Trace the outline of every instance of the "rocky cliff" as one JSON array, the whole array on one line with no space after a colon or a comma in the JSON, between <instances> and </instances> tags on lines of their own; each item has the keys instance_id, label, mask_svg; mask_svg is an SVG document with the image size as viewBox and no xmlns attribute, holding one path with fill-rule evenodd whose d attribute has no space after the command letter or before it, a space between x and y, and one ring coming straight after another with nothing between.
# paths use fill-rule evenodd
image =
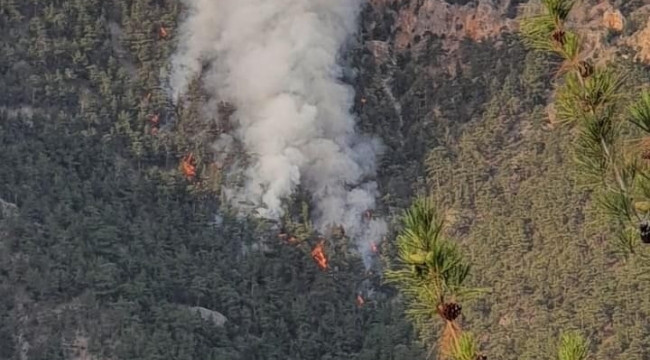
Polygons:
<instances>
[{"instance_id":1,"label":"rocky cliff","mask_svg":"<svg viewBox=\"0 0 650 360\"><path fill-rule=\"evenodd\" d=\"M401 51L415 47L428 35L436 35L444 38L444 49L457 49L459 41L467 38L479 42L489 38L499 37L504 33L517 29L517 17L526 11L526 8L535 7L536 1L528 2L520 0L469 0L465 1L437 0L371 0L372 11L376 14L369 24L372 29L383 29L396 50ZM580 26L594 47L606 45L629 46L637 52L640 60L650 62L650 0L632 1L593 0L580 2L574 11L572 20ZM613 44L608 41L615 37Z\"/></svg>"}]
</instances>

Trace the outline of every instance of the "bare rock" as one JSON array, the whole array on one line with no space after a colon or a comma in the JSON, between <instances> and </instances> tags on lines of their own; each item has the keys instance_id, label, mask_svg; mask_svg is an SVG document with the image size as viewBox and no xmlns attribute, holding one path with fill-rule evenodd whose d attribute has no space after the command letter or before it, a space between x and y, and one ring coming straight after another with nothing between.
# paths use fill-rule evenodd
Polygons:
<instances>
[{"instance_id":1,"label":"bare rock","mask_svg":"<svg viewBox=\"0 0 650 360\"><path fill-rule=\"evenodd\" d=\"M188 310L195 313L199 314L203 320L213 322L217 326L223 326L227 320L227 318L219 312L205 308L196 306L198 307L189 307Z\"/></svg>"}]
</instances>

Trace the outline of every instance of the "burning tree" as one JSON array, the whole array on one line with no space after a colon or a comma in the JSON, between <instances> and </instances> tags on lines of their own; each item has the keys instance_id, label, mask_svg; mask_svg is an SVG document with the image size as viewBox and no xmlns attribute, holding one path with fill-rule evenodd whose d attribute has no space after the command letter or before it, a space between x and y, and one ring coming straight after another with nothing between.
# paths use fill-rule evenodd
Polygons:
<instances>
[{"instance_id":1,"label":"burning tree","mask_svg":"<svg viewBox=\"0 0 650 360\"><path fill-rule=\"evenodd\" d=\"M485 289L471 288L464 285L470 271L470 265L466 263L455 243L443 238L443 221L430 199L417 199L403 217L404 228L397 238L398 258L398 269L387 270L386 277L389 283L393 283L406 296L408 303L407 314L420 329L428 329L436 318L442 321L444 326L439 342L439 353L444 358L477 358L478 353L468 353L473 347L460 346L470 338L462 341L460 325L457 320L463 310L459 302L467 300L487 290Z\"/></svg>"},{"instance_id":2,"label":"burning tree","mask_svg":"<svg viewBox=\"0 0 650 360\"><path fill-rule=\"evenodd\" d=\"M189 180L192 180L196 175L196 162L192 153L190 153L190 154L184 157L181 162L180 167L181 171L185 177Z\"/></svg>"},{"instance_id":3,"label":"burning tree","mask_svg":"<svg viewBox=\"0 0 650 360\"><path fill-rule=\"evenodd\" d=\"M328 267L328 262L326 257L324 253L324 242L322 239L313 249L311 253L312 257L317 264L322 270L326 270Z\"/></svg>"},{"instance_id":4,"label":"burning tree","mask_svg":"<svg viewBox=\"0 0 650 360\"><path fill-rule=\"evenodd\" d=\"M604 210L616 220L620 227L619 244L628 252L634 253L640 243L650 243L647 220L650 216L650 161L646 160L650 157L650 91L636 88L632 84L634 79L624 74L618 64L611 62L595 65L587 57L593 52L585 46L579 33L568 26L567 20L576 0L542 0L542 10L521 20L520 28L524 42L530 49L555 55L560 63L558 75L559 80L555 98L555 106L560 124L571 126L577 135L574 144L574 157L589 185L597 190Z\"/></svg>"}]
</instances>

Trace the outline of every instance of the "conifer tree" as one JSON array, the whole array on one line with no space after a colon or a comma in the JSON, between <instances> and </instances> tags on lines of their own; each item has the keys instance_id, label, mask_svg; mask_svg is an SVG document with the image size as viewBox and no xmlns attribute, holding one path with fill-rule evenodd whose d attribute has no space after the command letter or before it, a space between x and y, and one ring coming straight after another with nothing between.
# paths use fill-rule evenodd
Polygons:
<instances>
[{"instance_id":1,"label":"conifer tree","mask_svg":"<svg viewBox=\"0 0 650 360\"><path fill-rule=\"evenodd\" d=\"M444 358L473 359L478 355L472 336L462 333L458 320L462 310L461 302L469 300L486 290L464 286L471 267L466 261L455 243L444 238L443 233L443 220L430 198L418 198L403 216L403 229L397 238L398 262L397 267L386 271L387 282L395 285L405 297L408 303L407 314L425 335L436 320L443 322L443 328L438 345L439 354Z\"/></svg>"},{"instance_id":2,"label":"conifer tree","mask_svg":"<svg viewBox=\"0 0 650 360\"><path fill-rule=\"evenodd\" d=\"M395 285L406 299L407 314L424 337L426 343L437 337L438 358L452 360L488 360L487 356L480 351L478 343L472 333L462 331L458 321L462 308L461 304L489 291L489 289L469 287L465 284L470 274L471 267L453 241L443 236L444 224L442 216L430 198L417 198L402 217L403 227L396 240L397 260L393 266L385 271L387 282ZM558 360L587 360L588 342L577 332L563 332L558 347ZM432 334L431 330L440 321L444 322L441 334Z\"/></svg>"},{"instance_id":3,"label":"conifer tree","mask_svg":"<svg viewBox=\"0 0 650 360\"><path fill-rule=\"evenodd\" d=\"M617 244L629 253L637 253L640 243L650 243L650 224L648 220L650 211L650 92L646 89L639 92L629 86L630 80L623 69L611 61L595 65L589 55L594 53L586 48L582 34L570 26L567 19L577 0L541 0L542 11L527 16L521 21L520 30L524 42L530 49L551 54L558 60L556 91L554 101L558 123L575 129L574 158L587 185L593 190L602 208L616 222L618 231ZM639 93L638 99L632 96Z\"/></svg>"}]
</instances>

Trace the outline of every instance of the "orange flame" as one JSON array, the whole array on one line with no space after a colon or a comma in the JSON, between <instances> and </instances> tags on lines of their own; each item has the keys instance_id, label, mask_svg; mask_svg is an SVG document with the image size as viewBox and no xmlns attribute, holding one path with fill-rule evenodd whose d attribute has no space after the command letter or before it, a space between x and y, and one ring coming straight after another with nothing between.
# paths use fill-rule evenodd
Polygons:
<instances>
[{"instance_id":1,"label":"orange flame","mask_svg":"<svg viewBox=\"0 0 650 360\"><path fill-rule=\"evenodd\" d=\"M168 32L162 25L159 30L159 33L162 38L166 38L168 36Z\"/></svg>"},{"instance_id":2,"label":"orange flame","mask_svg":"<svg viewBox=\"0 0 650 360\"><path fill-rule=\"evenodd\" d=\"M376 243L374 242L372 242L371 245L371 249L373 253L378 253L379 251Z\"/></svg>"},{"instance_id":3,"label":"orange flame","mask_svg":"<svg viewBox=\"0 0 650 360\"><path fill-rule=\"evenodd\" d=\"M181 163L181 170L187 179L189 180L195 177L196 175L196 167L194 163L193 153L191 153L183 159Z\"/></svg>"},{"instance_id":4,"label":"orange flame","mask_svg":"<svg viewBox=\"0 0 650 360\"><path fill-rule=\"evenodd\" d=\"M365 301L361 295L357 295L356 301L357 305L361 307L362 306L365 304Z\"/></svg>"},{"instance_id":5,"label":"orange flame","mask_svg":"<svg viewBox=\"0 0 650 360\"><path fill-rule=\"evenodd\" d=\"M323 247L324 242L320 241L318 245L313 249L311 253L312 257L316 262L321 269L323 270L327 269L328 265L327 262L328 262L323 250L324 246Z\"/></svg>"}]
</instances>

